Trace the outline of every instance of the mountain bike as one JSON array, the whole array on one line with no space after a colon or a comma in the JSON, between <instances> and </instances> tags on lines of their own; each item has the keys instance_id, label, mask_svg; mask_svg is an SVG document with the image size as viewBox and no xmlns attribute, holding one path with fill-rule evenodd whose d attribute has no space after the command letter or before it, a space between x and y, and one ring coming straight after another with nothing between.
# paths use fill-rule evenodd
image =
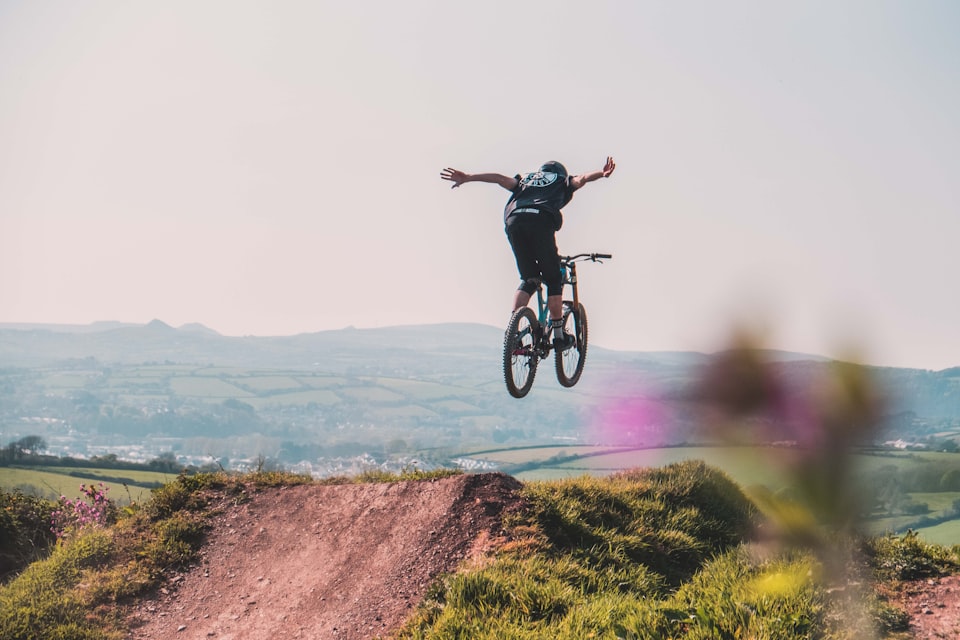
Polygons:
<instances>
[{"instance_id":1,"label":"mountain bike","mask_svg":"<svg viewBox=\"0 0 960 640\"><path fill-rule=\"evenodd\" d=\"M546 359L554 351L556 375L560 384L565 387L573 387L579 380L583 370L587 351L588 329L586 311L579 298L576 263L582 261L600 262L613 256L609 254L590 253L571 256L560 256L562 284L572 288L572 300L563 300L563 331L574 338L572 346L555 350L549 325L547 305L542 283L536 292L537 312L528 306L518 309L512 314L504 335L503 354L503 366L504 380L510 394L516 398L523 398L531 389L540 359Z\"/></svg>"}]
</instances>

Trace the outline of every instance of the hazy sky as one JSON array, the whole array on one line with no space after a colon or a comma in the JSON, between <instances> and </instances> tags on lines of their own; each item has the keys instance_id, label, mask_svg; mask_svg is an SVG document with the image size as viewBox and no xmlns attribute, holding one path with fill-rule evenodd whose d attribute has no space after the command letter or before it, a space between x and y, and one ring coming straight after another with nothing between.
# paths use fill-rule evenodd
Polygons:
<instances>
[{"instance_id":1,"label":"hazy sky","mask_svg":"<svg viewBox=\"0 0 960 640\"><path fill-rule=\"evenodd\" d=\"M852 348L874 364L939 369L960 364L960 38L960 3L951 0L754 2L492 1L321 2L20 2L0 0L0 322L88 323L99 320L204 324L226 335L282 335L338 328L460 321L504 326L518 278L500 218L508 193L494 185L468 184L454 191L438 177L443 167L514 174L555 158L577 173L598 169L609 154L619 165L612 179L590 184L570 203L559 239L561 252L610 251L615 260L581 269L581 286L595 345L632 350L715 350L737 323L763 328L770 347L842 357Z\"/></svg>"}]
</instances>

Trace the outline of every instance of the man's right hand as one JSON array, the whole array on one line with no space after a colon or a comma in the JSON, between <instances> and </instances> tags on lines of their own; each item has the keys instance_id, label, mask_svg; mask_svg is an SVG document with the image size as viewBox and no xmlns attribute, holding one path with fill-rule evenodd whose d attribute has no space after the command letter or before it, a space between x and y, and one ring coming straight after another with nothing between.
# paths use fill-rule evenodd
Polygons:
<instances>
[{"instance_id":1,"label":"man's right hand","mask_svg":"<svg viewBox=\"0 0 960 640\"><path fill-rule=\"evenodd\" d=\"M441 171L441 178L450 181L454 183L451 188L455 188L466 182L477 182L497 184L506 189L511 191L517 187L518 183L516 178L507 176L497 173L482 173L470 174L450 168L447 168Z\"/></svg>"},{"instance_id":2,"label":"man's right hand","mask_svg":"<svg viewBox=\"0 0 960 640\"><path fill-rule=\"evenodd\" d=\"M455 188L466 182L469 176L464 172L450 168L444 168L441 173L441 178L455 183L450 188Z\"/></svg>"}]
</instances>

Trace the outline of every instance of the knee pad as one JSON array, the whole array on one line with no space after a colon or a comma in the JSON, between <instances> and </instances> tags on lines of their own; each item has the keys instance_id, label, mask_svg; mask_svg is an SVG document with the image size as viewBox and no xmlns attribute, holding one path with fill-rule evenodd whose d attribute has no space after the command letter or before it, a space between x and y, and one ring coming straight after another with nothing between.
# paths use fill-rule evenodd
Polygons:
<instances>
[{"instance_id":1,"label":"knee pad","mask_svg":"<svg viewBox=\"0 0 960 640\"><path fill-rule=\"evenodd\" d=\"M529 295L534 295L539 288L541 283L540 278L529 278L522 281L518 289L524 292Z\"/></svg>"}]
</instances>

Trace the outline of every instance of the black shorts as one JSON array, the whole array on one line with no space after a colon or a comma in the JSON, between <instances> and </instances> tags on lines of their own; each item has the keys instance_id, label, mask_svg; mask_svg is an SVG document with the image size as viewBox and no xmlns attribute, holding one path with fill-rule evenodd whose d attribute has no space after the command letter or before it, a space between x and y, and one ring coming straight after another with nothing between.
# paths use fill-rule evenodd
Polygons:
<instances>
[{"instance_id":1,"label":"black shorts","mask_svg":"<svg viewBox=\"0 0 960 640\"><path fill-rule=\"evenodd\" d=\"M562 295L562 280L559 260L555 237L555 228L552 216L545 213L519 213L508 218L506 225L506 233L514 253L521 280L525 282L534 279L541 279L547 286L548 296Z\"/></svg>"}]
</instances>

